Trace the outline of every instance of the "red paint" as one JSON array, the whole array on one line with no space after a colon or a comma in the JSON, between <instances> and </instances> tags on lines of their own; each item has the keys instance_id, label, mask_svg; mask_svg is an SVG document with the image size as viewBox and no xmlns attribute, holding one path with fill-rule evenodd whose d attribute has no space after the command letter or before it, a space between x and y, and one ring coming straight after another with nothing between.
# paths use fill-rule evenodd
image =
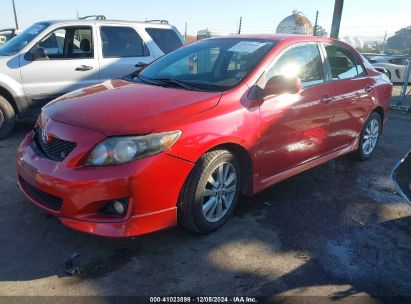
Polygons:
<instances>
[{"instance_id":1,"label":"red paint","mask_svg":"<svg viewBox=\"0 0 411 304\"><path fill-rule=\"evenodd\" d=\"M252 175L246 194L253 194L279 181L356 149L360 131L369 114L379 106L387 113L392 85L366 63L368 77L330 82L301 90L298 94L272 96L258 100L250 100L249 92L267 66L283 49L291 44L304 41L318 41L343 44L327 38L276 35L269 38L280 41L246 79L232 90L222 93L206 93L136 84L120 80L116 80L81 90L59 99L45 108L38 122L39 127L45 128L49 136L75 142L77 146L62 163L39 157L30 146L33 133L27 135L20 147L17 156L17 168L19 177L46 193L63 198L61 211L54 211L43 206L27 193L27 197L36 205L59 218L62 223L74 229L98 235L113 237L125 237L139 235L176 225L176 206L181 188L195 162L207 151L223 144L237 145L248 153L252 161ZM181 129L182 135L172 148L164 153L117 166L93 168L85 167L84 162L89 152L106 137L116 135L143 134ZM97 213L106 201L121 198L130 198L129 213L121 220L102 216ZM331 102L323 102L324 94L332 97ZM268 36L252 36L266 40ZM365 91L366 86L372 88L369 93Z\"/></svg>"}]
</instances>

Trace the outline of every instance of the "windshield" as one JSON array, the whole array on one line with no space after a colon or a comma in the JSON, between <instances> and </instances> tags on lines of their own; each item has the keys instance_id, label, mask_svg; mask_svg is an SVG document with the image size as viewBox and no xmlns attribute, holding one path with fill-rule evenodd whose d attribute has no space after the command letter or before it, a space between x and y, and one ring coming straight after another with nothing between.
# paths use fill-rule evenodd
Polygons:
<instances>
[{"instance_id":1,"label":"windshield","mask_svg":"<svg viewBox=\"0 0 411 304\"><path fill-rule=\"evenodd\" d=\"M30 27L13 38L0 47L0 56L10 56L14 55L18 53L38 35L42 32L49 26L49 23L35 23Z\"/></svg>"},{"instance_id":2,"label":"windshield","mask_svg":"<svg viewBox=\"0 0 411 304\"><path fill-rule=\"evenodd\" d=\"M181 48L163 57L146 67L140 74L141 77L135 79L145 79L149 81L163 80L162 85L166 82L171 85L178 81L188 84L198 89L213 91L223 91L232 88L241 82L250 73L272 48L276 42L268 40L239 38L216 38L214 39L204 40Z\"/></svg>"}]
</instances>

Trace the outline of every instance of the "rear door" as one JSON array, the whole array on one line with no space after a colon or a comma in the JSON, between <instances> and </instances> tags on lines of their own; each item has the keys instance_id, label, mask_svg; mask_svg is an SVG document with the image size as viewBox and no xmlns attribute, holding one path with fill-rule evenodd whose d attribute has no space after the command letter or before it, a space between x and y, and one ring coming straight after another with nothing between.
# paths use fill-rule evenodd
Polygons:
<instances>
[{"instance_id":1,"label":"rear door","mask_svg":"<svg viewBox=\"0 0 411 304\"><path fill-rule=\"evenodd\" d=\"M144 41L134 27L122 25L102 25L99 27L100 45L100 80L103 81L110 79L123 77L137 70L136 66L140 63L149 63L154 59L149 49Z\"/></svg>"},{"instance_id":2,"label":"rear door","mask_svg":"<svg viewBox=\"0 0 411 304\"><path fill-rule=\"evenodd\" d=\"M345 147L353 143L357 138L359 133L362 129L363 125L369 114L373 105L372 96L375 84L374 80L366 75L366 71L358 57L349 49L337 44L322 44L326 55L326 62L328 83L324 86L326 93L330 98L329 103L333 110L333 119L330 134L330 146L333 150Z\"/></svg>"},{"instance_id":3,"label":"rear door","mask_svg":"<svg viewBox=\"0 0 411 304\"><path fill-rule=\"evenodd\" d=\"M40 41L30 50L34 52L36 48L42 48L47 56L33 61L26 56L20 54L20 63L23 86L26 94L35 102L47 101L53 98L79 88L94 84L99 82L99 66L97 57L94 46L94 30L92 26L88 25L82 26L64 26L52 30L42 37Z\"/></svg>"},{"instance_id":4,"label":"rear door","mask_svg":"<svg viewBox=\"0 0 411 304\"><path fill-rule=\"evenodd\" d=\"M261 177L265 179L307 162L327 153L329 149L328 142L329 130L332 118L332 109L323 99L324 95L323 88L325 80L325 74L322 57L317 43L304 43L292 46L281 53L259 82L259 87L264 87L266 82L272 77L277 75L290 76L298 76L301 80L303 88L298 94L282 94L265 98L260 108L261 132L261 152L262 164L260 168Z\"/></svg>"}]
</instances>

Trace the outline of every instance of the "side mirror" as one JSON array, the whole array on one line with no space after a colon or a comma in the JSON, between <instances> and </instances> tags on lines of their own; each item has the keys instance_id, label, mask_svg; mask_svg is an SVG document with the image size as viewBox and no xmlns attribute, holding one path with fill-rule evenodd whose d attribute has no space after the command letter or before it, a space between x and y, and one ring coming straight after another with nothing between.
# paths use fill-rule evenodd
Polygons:
<instances>
[{"instance_id":1,"label":"side mirror","mask_svg":"<svg viewBox=\"0 0 411 304\"><path fill-rule=\"evenodd\" d=\"M401 193L408 201L410 204L411 202L411 150L398 164L395 168L393 172L393 178L394 182Z\"/></svg>"},{"instance_id":2,"label":"side mirror","mask_svg":"<svg viewBox=\"0 0 411 304\"><path fill-rule=\"evenodd\" d=\"M140 62L134 65L136 66L134 67L139 68L143 68L147 66L149 64L146 63Z\"/></svg>"},{"instance_id":3,"label":"side mirror","mask_svg":"<svg viewBox=\"0 0 411 304\"><path fill-rule=\"evenodd\" d=\"M287 93L294 94L299 92L302 88L300 79L297 77L286 77L281 75L277 75L268 80L263 90L264 96L266 96Z\"/></svg>"},{"instance_id":4,"label":"side mirror","mask_svg":"<svg viewBox=\"0 0 411 304\"><path fill-rule=\"evenodd\" d=\"M45 49L41 47L37 46L36 46L27 53L26 52L25 59L29 61L34 61L43 59L47 59L48 57Z\"/></svg>"}]
</instances>

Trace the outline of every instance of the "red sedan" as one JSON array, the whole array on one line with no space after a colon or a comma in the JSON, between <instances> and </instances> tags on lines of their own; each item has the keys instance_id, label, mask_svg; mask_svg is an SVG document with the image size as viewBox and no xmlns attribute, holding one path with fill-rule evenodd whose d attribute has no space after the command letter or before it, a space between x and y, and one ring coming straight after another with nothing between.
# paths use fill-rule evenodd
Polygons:
<instances>
[{"instance_id":1,"label":"red sedan","mask_svg":"<svg viewBox=\"0 0 411 304\"><path fill-rule=\"evenodd\" d=\"M58 217L62 223L74 229L107 237L129 237L143 234L180 224L198 233L208 233L222 226L232 214L240 194L251 195L293 175L348 153L363 161L372 156L386 120L392 87L388 79L374 68L346 43L326 38L285 35L267 36L240 36L202 40L172 52L130 76L73 92L54 101L44 107L33 131L28 134L20 146L17 156L18 184L27 198L40 208Z\"/></svg>"}]
</instances>

